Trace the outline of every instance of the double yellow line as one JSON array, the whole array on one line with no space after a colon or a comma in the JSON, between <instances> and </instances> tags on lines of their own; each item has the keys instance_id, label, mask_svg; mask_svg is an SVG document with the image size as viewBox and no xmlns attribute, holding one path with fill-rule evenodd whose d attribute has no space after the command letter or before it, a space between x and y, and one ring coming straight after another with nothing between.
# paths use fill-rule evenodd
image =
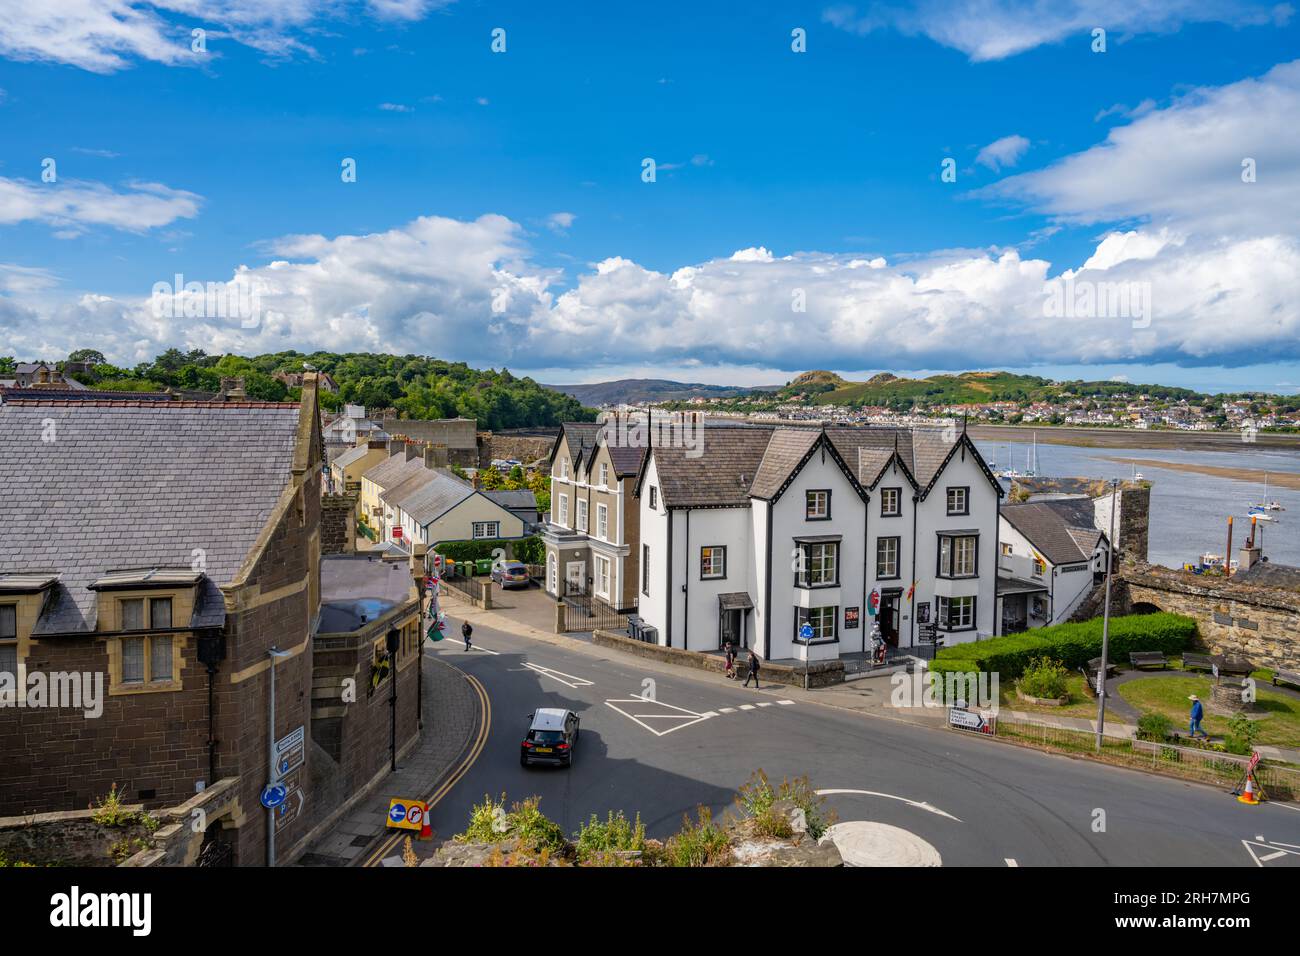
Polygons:
<instances>
[{"instance_id":1,"label":"double yellow line","mask_svg":"<svg viewBox=\"0 0 1300 956\"><path fill-rule=\"evenodd\" d=\"M462 672L462 676L468 681L478 697L481 706L482 718L474 739L464 758L451 774L428 796L426 803L430 811L463 777L477 760L485 746L489 735L491 724L491 704L487 693L480 681L473 676ZM362 865L366 867L375 867L408 833L397 831L386 838L367 860Z\"/></svg>"}]
</instances>

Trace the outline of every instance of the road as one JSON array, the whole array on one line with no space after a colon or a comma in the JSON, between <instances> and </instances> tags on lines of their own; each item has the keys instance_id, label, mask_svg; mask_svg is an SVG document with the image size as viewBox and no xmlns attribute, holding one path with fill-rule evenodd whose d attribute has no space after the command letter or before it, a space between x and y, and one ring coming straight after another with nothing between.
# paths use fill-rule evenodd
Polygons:
<instances>
[{"instance_id":1,"label":"road","mask_svg":"<svg viewBox=\"0 0 1300 956\"><path fill-rule=\"evenodd\" d=\"M873 821L892 825L924 839L937 850L944 865L1049 866L1300 865L1300 808L1273 802L1250 808L1214 788L960 735L949 731L842 711L785 695L780 685L747 690L712 673L686 671L595 647L545 643L478 625L472 652L452 637L425 649L479 679L491 700L491 724L486 743L470 769L431 810L432 827L441 840L464 829L473 803L505 793L510 801L537 794L543 811L572 834L592 813L639 812L650 837L668 837L698 804L719 813L732 806L736 788L760 767L775 781L805 774L817 789L843 791L826 797L840 821ZM518 749L530 715L537 707L565 707L580 715L582 730L573 768L520 767ZM1104 812L1104 832L1093 832L1099 811ZM449 634L458 635L460 621L452 616Z\"/></svg>"}]
</instances>

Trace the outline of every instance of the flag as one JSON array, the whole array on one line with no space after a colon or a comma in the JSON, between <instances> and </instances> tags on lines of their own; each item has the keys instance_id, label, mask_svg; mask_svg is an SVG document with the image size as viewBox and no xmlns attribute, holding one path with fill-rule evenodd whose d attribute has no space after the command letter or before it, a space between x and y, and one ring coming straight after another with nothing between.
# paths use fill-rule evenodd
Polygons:
<instances>
[{"instance_id":1,"label":"flag","mask_svg":"<svg viewBox=\"0 0 1300 956\"><path fill-rule=\"evenodd\" d=\"M441 621L435 620L430 626L427 633L427 637L434 642L441 641L444 637L441 628Z\"/></svg>"},{"instance_id":2,"label":"flag","mask_svg":"<svg viewBox=\"0 0 1300 956\"><path fill-rule=\"evenodd\" d=\"M911 602L913 599L916 588L918 581L914 580L908 590L906 596L908 601Z\"/></svg>"},{"instance_id":3,"label":"flag","mask_svg":"<svg viewBox=\"0 0 1300 956\"><path fill-rule=\"evenodd\" d=\"M1258 752L1252 752L1252 754L1248 764L1248 772L1253 773L1257 767L1260 761L1260 756Z\"/></svg>"}]
</instances>

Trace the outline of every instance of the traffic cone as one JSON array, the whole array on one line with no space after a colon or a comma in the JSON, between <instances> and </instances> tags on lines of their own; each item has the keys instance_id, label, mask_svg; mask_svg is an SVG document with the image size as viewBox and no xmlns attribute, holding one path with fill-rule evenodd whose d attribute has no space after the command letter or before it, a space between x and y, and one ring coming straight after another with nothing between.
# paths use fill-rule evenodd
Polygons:
<instances>
[{"instance_id":1,"label":"traffic cone","mask_svg":"<svg viewBox=\"0 0 1300 956\"><path fill-rule=\"evenodd\" d=\"M423 823L422 828L419 835L419 839L423 841L432 839L432 833L430 821L428 804L423 804L424 812L422 817Z\"/></svg>"},{"instance_id":2,"label":"traffic cone","mask_svg":"<svg viewBox=\"0 0 1300 956\"><path fill-rule=\"evenodd\" d=\"M1260 802L1257 796L1252 773L1247 772L1246 785L1244 792L1237 798L1239 802L1249 805L1258 805Z\"/></svg>"}]
</instances>

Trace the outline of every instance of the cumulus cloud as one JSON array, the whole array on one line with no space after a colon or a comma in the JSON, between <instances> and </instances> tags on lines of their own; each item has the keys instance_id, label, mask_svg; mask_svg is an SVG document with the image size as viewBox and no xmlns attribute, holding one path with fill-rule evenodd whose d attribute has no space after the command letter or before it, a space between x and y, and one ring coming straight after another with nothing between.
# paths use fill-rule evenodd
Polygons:
<instances>
[{"instance_id":1,"label":"cumulus cloud","mask_svg":"<svg viewBox=\"0 0 1300 956\"><path fill-rule=\"evenodd\" d=\"M564 235L576 220L577 216L571 212L556 212L548 216L546 220L546 224L549 229L558 235Z\"/></svg>"},{"instance_id":2,"label":"cumulus cloud","mask_svg":"<svg viewBox=\"0 0 1300 956\"><path fill-rule=\"evenodd\" d=\"M128 231L143 231L168 224L179 218L191 218L197 215L202 199L196 194L157 183L131 182L124 190L117 190L102 183L76 180L62 180L52 183L40 183L29 180L0 177L0 224L12 224L25 221L39 221L58 227L61 238L79 234L88 226L101 225Z\"/></svg>"},{"instance_id":3,"label":"cumulus cloud","mask_svg":"<svg viewBox=\"0 0 1300 956\"><path fill-rule=\"evenodd\" d=\"M1028 139L1019 135L1010 135L1001 138L982 148L977 155L975 162L996 172L1005 167L1014 167L1031 145Z\"/></svg>"},{"instance_id":4,"label":"cumulus cloud","mask_svg":"<svg viewBox=\"0 0 1300 956\"><path fill-rule=\"evenodd\" d=\"M834 4L823 11L823 21L843 30L861 35L882 29L895 29L908 35L923 35L938 43L965 53L972 61L999 60L1045 44L1058 43L1073 35L1089 43L1092 28L1103 27L1113 38L1128 34L1175 32L1185 24L1208 22L1224 23L1237 27L1287 23L1293 14L1291 4L1254 0L1014 0L920 0L909 7L878 5L862 10L850 4Z\"/></svg>"},{"instance_id":5,"label":"cumulus cloud","mask_svg":"<svg viewBox=\"0 0 1300 956\"><path fill-rule=\"evenodd\" d=\"M1209 234L1294 233L1300 201L1300 110L1300 64L1299 60L1277 66L1261 77L1243 80L1223 87L1195 89L1162 110L1149 111L1131 123L1111 129L1105 142L1039 170L1010 177L979 191L983 197L1015 201L1065 222L1091 224L1138 220ZM1243 161L1255 161L1256 182L1243 182Z\"/></svg>"},{"instance_id":6,"label":"cumulus cloud","mask_svg":"<svg viewBox=\"0 0 1300 956\"><path fill-rule=\"evenodd\" d=\"M0 0L0 55L17 60L61 63L100 73L111 73L143 60L172 66L199 62L190 47L192 29L202 27L274 56L313 51L301 36L319 23L360 11L383 20L416 21L435 9L449 5L453 0L367 0L363 3L332 0L60 0L46 3L23 0Z\"/></svg>"}]
</instances>

